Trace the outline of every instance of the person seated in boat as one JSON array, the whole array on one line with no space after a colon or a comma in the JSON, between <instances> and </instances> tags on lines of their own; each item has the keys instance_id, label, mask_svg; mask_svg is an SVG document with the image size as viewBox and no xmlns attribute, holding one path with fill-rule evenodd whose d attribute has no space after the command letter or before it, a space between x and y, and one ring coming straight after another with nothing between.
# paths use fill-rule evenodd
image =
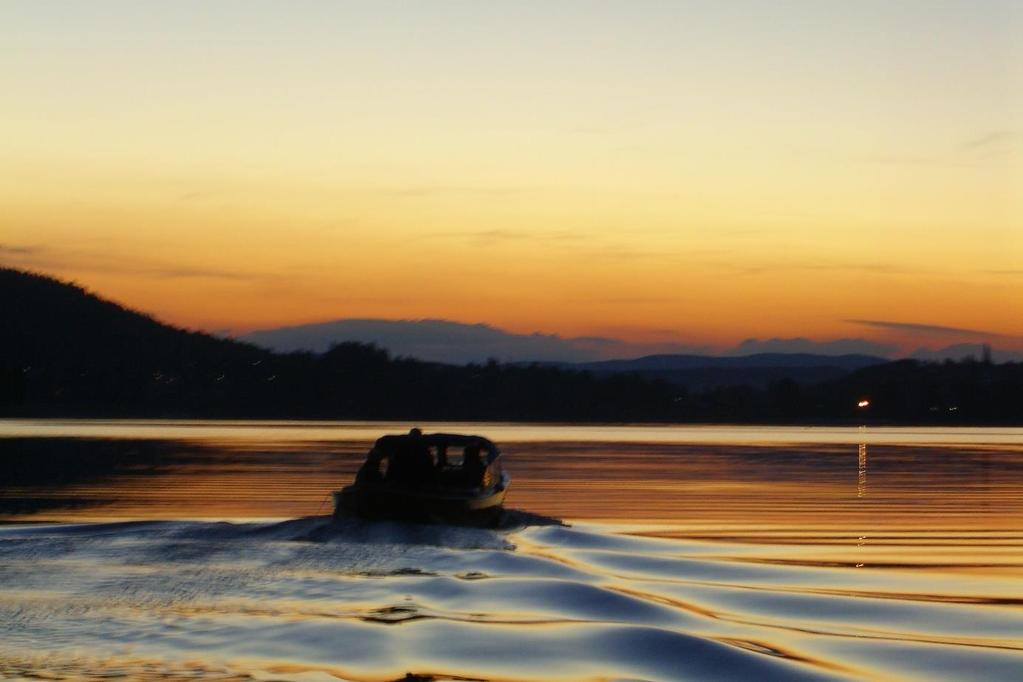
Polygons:
<instances>
[{"instance_id":1,"label":"person seated in boat","mask_svg":"<svg viewBox=\"0 0 1023 682\"><path fill-rule=\"evenodd\" d=\"M387 479L396 483L411 487L422 487L432 485L434 481L434 463L428 447L419 429L414 428L409 432L408 436L401 440L390 457L390 464Z\"/></svg>"},{"instance_id":2,"label":"person seated in boat","mask_svg":"<svg viewBox=\"0 0 1023 682\"><path fill-rule=\"evenodd\" d=\"M414 428L409 431L409 461L417 481L420 485L433 483L435 473L434 466L434 458L422 436L421 429Z\"/></svg>"},{"instance_id":3,"label":"person seated in boat","mask_svg":"<svg viewBox=\"0 0 1023 682\"><path fill-rule=\"evenodd\" d=\"M465 447L462 468L462 476L463 484L467 487L480 487L482 484L483 475L486 468L482 460L480 447L477 445L470 445Z\"/></svg>"}]
</instances>

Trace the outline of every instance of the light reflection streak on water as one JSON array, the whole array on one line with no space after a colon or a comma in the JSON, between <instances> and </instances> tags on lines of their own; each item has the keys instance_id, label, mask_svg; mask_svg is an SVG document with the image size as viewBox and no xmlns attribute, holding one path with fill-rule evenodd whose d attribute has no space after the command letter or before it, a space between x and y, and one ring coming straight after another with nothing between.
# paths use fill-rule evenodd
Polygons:
<instances>
[{"instance_id":1,"label":"light reflection streak on water","mask_svg":"<svg viewBox=\"0 0 1023 682\"><path fill-rule=\"evenodd\" d=\"M497 442L555 442L578 443L634 442L645 443L778 444L851 444L982 445L1018 446L1023 440L1023 427L878 427L685 425L539 424L456 422L426 422L413 424L429 431L484 433ZM250 441L264 439L286 442L345 440L370 442L383 433L407 431L411 423L358 421L192 420L12 419L0 419L0 437L93 437L97 438L229 440Z\"/></svg>"},{"instance_id":2,"label":"light reflection streak on water","mask_svg":"<svg viewBox=\"0 0 1023 682\"><path fill-rule=\"evenodd\" d=\"M131 442L136 462L57 489L23 487L12 493L40 497L41 508L19 520L234 519L234 523L169 522L0 528L0 675L63 670L72 677L125 671L132 677L275 674L290 678L314 671L357 680L396 679L409 672L494 679L665 679L842 677L908 679L956 678L1016 679L1023 666L1023 447L1001 443L964 447L827 442L804 446L642 442L642 433L624 442L502 441L514 479L510 506L577 521L573 528L541 527L502 531L340 524L314 519L253 525L255 518L314 516L326 491L351 478L366 448L366 440L303 440L262 425L242 437L184 438L150 449Z\"/></svg>"},{"instance_id":3,"label":"light reflection streak on water","mask_svg":"<svg viewBox=\"0 0 1023 682\"><path fill-rule=\"evenodd\" d=\"M858 447L858 468L857 491L857 497L861 498L866 496L867 492L867 443L861 443Z\"/></svg>"}]
</instances>

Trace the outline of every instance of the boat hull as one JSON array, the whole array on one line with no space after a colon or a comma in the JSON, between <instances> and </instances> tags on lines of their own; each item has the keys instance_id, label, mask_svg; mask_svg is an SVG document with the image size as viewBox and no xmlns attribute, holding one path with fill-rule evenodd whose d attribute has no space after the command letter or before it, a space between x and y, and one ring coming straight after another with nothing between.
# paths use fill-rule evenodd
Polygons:
<instances>
[{"instance_id":1,"label":"boat hull","mask_svg":"<svg viewBox=\"0 0 1023 682\"><path fill-rule=\"evenodd\" d=\"M396 488L384 485L367 485L353 484L333 493L335 517L359 516L365 518L402 520L406 521L455 523L477 525L495 522L499 519L508 487L503 484L487 490L469 493L457 491L421 491Z\"/></svg>"}]
</instances>

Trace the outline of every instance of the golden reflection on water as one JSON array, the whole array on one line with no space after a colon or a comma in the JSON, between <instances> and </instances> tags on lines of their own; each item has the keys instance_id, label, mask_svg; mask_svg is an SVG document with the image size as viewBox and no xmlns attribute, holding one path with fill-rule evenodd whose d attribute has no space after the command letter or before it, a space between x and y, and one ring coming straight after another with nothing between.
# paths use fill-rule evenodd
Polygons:
<instances>
[{"instance_id":1,"label":"golden reflection on water","mask_svg":"<svg viewBox=\"0 0 1023 682\"><path fill-rule=\"evenodd\" d=\"M861 498L867 495L867 443L861 443L858 447L858 468L857 491L857 497Z\"/></svg>"},{"instance_id":2,"label":"golden reflection on water","mask_svg":"<svg viewBox=\"0 0 1023 682\"><path fill-rule=\"evenodd\" d=\"M677 444L810 444L910 444L922 446L977 445L1018 446L1023 440L1023 428L1009 427L767 426L628 424L547 424L452 422L415 423L426 431L483 434L500 443L542 443L546 442L607 443L619 442ZM368 442L385 433L405 432L414 424L370 421L259 420L35 419L0 419L0 437L78 437L132 439L272 441L285 442L355 441Z\"/></svg>"},{"instance_id":3,"label":"golden reflection on water","mask_svg":"<svg viewBox=\"0 0 1023 682\"><path fill-rule=\"evenodd\" d=\"M646 439L641 426L621 440L574 439L578 426L543 441L530 426L519 440L507 424L501 444L513 479L507 506L570 521L575 527L536 526L504 535L476 529L328 526L330 540L312 542L310 532L330 510L329 492L350 481L374 437L401 428L383 424L343 438L325 437L330 425L201 425L197 434L178 424L159 437L107 425L101 439L91 424L84 439L64 425L46 439L44 424L33 437L20 430L0 438L0 466L23 475L0 482L0 505L6 521L109 521L117 519L295 519L254 529L251 524L168 523L78 527L8 527L0 570L8 581L0 593L0 676L45 673L166 679L212 676L231 680L239 669L295 677L307 672L361 680L399 679L405 670L436 671L444 678L599 680L613 678L676 679L674 664L706 665L706 678L742 677L740 665L782 660L795 672L834 672L864 679L927 679L967 660L999 679L1012 679L1023 654L1017 635L1023 617L1023 441L940 445L932 432L906 436L906 442L880 442L861 428L811 442L751 442L746 436L717 442ZM51 645L50 627L81 649L93 641L98 659L16 660L4 635L38 646ZM103 658L120 650L103 639L134 636L156 648ZM495 642L532 655L481 656ZM179 660L189 645L199 649L193 670ZM52 472L51 477L24 477L25 468ZM644 673L643 656L665 667ZM396 651L412 652L398 664L389 657ZM280 660L259 659L265 647ZM466 429L490 435L489 425Z\"/></svg>"},{"instance_id":4,"label":"golden reflection on water","mask_svg":"<svg viewBox=\"0 0 1023 682\"><path fill-rule=\"evenodd\" d=\"M925 436L926 444L725 444L645 442L506 441L501 444L513 480L506 506L560 519L642 527L641 534L777 548L761 557L773 561L895 570L908 569L997 575L1021 575L1023 519L1023 444L990 443L970 446L936 446ZM48 454L72 447L72 457L116 460L96 475L54 479L60 483L0 486L0 521L102 521L136 519L280 519L330 514L330 492L351 481L372 439L300 440L286 428L258 427L243 439L236 434L162 441L122 439L0 439L0 454L8 463L26 455L18 449L32 442L37 466ZM18 500L33 501L17 509Z\"/></svg>"},{"instance_id":5,"label":"golden reflection on water","mask_svg":"<svg viewBox=\"0 0 1023 682\"><path fill-rule=\"evenodd\" d=\"M669 525L704 534L740 529L755 534L830 528L849 530L864 545L868 536L889 528L926 529L1017 530L1023 518L1023 445L990 444L970 446L870 445L868 491L868 444L848 445L831 443L776 445L637 442L576 442L564 440L547 442L501 442L513 480L507 506L564 519ZM3 486L0 500L33 499L40 503L35 513L6 514L7 520L86 520L178 518L284 518L329 513L329 492L351 481L371 440L312 440L276 439L274 429L260 428L245 439L235 437L159 441L158 453L147 452L143 440L136 456L131 440L104 441L105 456L118 458L119 464L94 477L86 476L57 485ZM0 452L4 458L18 458L21 439L0 439ZM67 439L52 442L55 449L70 447ZM849 470L855 471L856 487L849 489Z\"/></svg>"}]
</instances>

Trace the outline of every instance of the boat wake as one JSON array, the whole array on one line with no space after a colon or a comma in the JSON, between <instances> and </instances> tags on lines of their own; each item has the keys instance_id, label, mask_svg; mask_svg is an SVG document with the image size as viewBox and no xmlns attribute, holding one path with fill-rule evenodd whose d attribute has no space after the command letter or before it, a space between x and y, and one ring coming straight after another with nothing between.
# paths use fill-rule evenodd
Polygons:
<instances>
[{"instance_id":1,"label":"boat wake","mask_svg":"<svg viewBox=\"0 0 1023 682\"><path fill-rule=\"evenodd\" d=\"M409 673L429 679L750 679L777 680L918 677L1017 679L1023 660L1023 611L995 598L1011 594L1018 567L1006 562L980 580L961 569L898 570L864 561L859 566L826 561L836 539L805 536L792 543L654 537L638 528L590 525L568 527L553 519L512 511L502 527L491 529L308 517L276 523L166 522L0 526L0 677L56 676L103 679L118 675L135 679L402 679ZM966 534L956 540L956 548L992 541ZM920 532L896 553L927 540Z\"/></svg>"}]
</instances>

